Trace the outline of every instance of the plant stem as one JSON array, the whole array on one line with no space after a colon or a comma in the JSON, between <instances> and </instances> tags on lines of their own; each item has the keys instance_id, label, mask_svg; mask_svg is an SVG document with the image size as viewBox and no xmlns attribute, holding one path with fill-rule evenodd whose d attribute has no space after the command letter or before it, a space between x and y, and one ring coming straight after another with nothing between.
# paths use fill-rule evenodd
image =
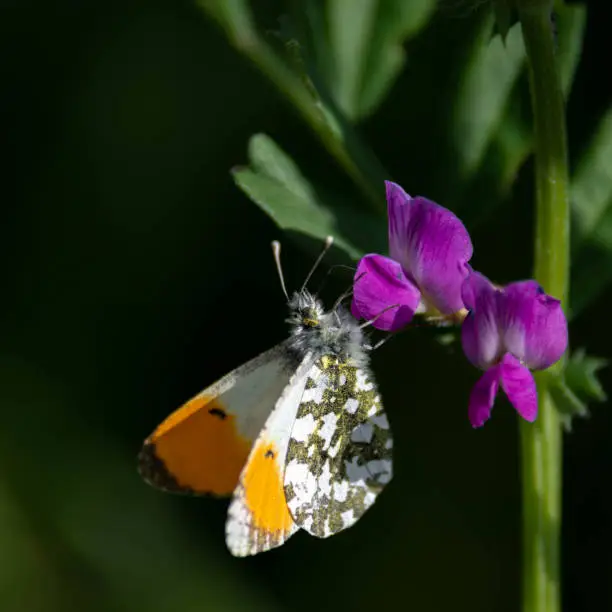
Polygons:
<instances>
[{"instance_id":1,"label":"plant stem","mask_svg":"<svg viewBox=\"0 0 612 612\"><path fill-rule=\"evenodd\" d=\"M386 205L384 197L384 181L390 177L372 151L363 144L350 124L342 119L324 104L305 75L300 75L261 38L254 23L248 3L244 0L199 0L198 5L220 24L233 46L252 61L257 67L295 107L329 152L344 169L364 194L375 212L386 214Z\"/></svg>"},{"instance_id":2,"label":"plant stem","mask_svg":"<svg viewBox=\"0 0 612 612\"><path fill-rule=\"evenodd\" d=\"M552 3L548 0L516 0L527 54L534 123L535 154L536 218L534 276L547 293L562 300L563 307L567 305L568 290L570 213L568 195L568 177L564 101L556 65L554 38L551 25ZM523 505L523 612L559 612L561 608L560 579L560 551L562 464L562 431L559 417L548 389L548 378L544 373L537 377L539 401L539 415L535 424L521 423ZM560 361L553 368L563 367Z\"/></svg>"}]
</instances>

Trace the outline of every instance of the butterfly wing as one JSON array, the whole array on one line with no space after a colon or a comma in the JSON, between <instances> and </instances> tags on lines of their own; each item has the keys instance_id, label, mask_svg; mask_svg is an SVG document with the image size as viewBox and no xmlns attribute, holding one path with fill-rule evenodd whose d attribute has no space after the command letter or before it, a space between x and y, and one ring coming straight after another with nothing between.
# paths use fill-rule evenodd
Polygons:
<instances>
[{"instance_id":1,"label":"butterfly wing","mask_svg":"<svg viewBox=\"0 0 612 612\"><path fill-rule=\"evenodd\" d=\"M162 422L146 440L139 455L139 472L149 484L166 491L179 493L229 495L233 492L254 440L297 366L293 357L287 351L284 342L234 370L187 402Z\"/></svg>"},{"instance_id":2,"label":"butterfly wing","mask_svg":"<svg viewBox=\"0 0 612 612\"><path fill-rule=\"evenodd\" d=\"M226 542L231 553L236 556L253 555L281 545L298 529L293 520L287 506L283 484L288 444L296 415L304 390L308 373L312 366L312 357L307 354L287 385L266 422L252 449L241 475L229 509L226 527Z\"/></svg>"},{"instance_id":3,"label":"butterfly wing","mask_svg":"<svg viewBox=\"0 0 612 612\"><path fill-rule=\"evenodd\" d=\"M317 361L308 373L303 397L298 409L288 446L284 485L286 499L294 522L301 528L318 537L327 537L353 525L373 503L379 493L392 477L392 440L388 421L375 386L368 371L336 356L326 355Z\"/></svg>"}]
</instances>

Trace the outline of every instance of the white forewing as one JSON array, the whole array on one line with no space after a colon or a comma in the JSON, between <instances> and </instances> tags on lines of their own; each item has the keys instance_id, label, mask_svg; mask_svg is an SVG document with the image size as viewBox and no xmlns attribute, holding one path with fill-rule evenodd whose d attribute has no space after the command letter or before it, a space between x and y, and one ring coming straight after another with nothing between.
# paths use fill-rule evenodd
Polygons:
<instances>
[{"instance_id":1,"label":"white forewing","mask_svg":"<svg viewBox=\"0 0 612 612\"><path fill-rule=\"evenodd\" d=\"M255 440L265 423L280 395L286 387L295 369L294 360L287 351L287 341L284 341L235 369L196 396L216 397L221 404L228 406L237 423L240 434L251 440Z\"/></svg>"},{"instance_id":2,"label":"white forewing","mask_svg":"<svg viewBox=\"0 0 612 612\"><path fill-rule=\"evenodd\" d=\"M229 495L234 491L251 446L296 368L296 359L287 349L287 342L283 342L237 368L198 394L173 413L147 438L139 456L139 469L143 477L151 484L166 491L193 494Z\"/></svg>"},{"instance_id":3,"label":"white forewing","mask_svg":"<svg viewBox=\"0 0 612 612\"><path fill-rule=\"evenodd\" d=\"M297 529L288 509L283 488L285 464L288 445L297 410L301 400L308 373L312 366L312 358L308 352L286 386L265 424L252 449L229 507L226 529L226 540L229 550L236 556L248 556L282 545Z\"/></svg>"}]
</instances>

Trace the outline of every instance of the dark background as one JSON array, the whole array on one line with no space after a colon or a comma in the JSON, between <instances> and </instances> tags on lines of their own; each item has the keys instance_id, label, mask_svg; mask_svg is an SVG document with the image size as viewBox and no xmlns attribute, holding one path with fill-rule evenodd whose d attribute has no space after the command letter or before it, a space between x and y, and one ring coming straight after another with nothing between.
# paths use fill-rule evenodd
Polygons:
<instances>
[{"instance_id":1,"label":"dark background","mask_svg":"<svg viewBox=\"0 0 612 612\"><path fill-rule=\"evenodd\" d=\"M467 397L477 375L456 346L444 347L418 328L400 335L376 352L372 363L396 437L396 474L391 485L354 529L324 542L298 534L282 549L245 560L233 559L224 547L225 501L164 496L141 483L134 460L144 437L173 409L222 374L285 337L285 309L268 242L280 237L288 286L295 287L311 265L312 255L280 230L234 186L228 169L246 162L246 142L254 132L267 132L323 184L353 190L339 169L269 82L229 46L221 31L188 1L4 2L0 17L2 175L0 249L3 265L0 308L0 608L10 611L157 611L381 609L511 611L519 608L520 560L520 497L517 416L501 398L486 428L472 431L467 418ZM604 403L566 437L564 466L563 587L566 610L612 609L611 416ZM402 112L406 99L414 95L414 76L429 71L444 84L443 62L454 44L438 34L463 28L471 17L442 10L421 43L432 62L408 65L380 110L359 126L363 135L405 189L454 205L443 180L414 155L415 146L435 153L436 126ZM530 276L532 231L531 162L520 173L498 219L468 226L478 247L473 264L500 282ZM572 163L610 101L609 39L610 7L591 1L583 52L567 111ZM609 356L609 290L571 322L571 343ZM274 27L282 3L255 2L262 26ZM328 301L350 283L350 274L337 271L325 287ZM604 387L611 389L610 369L603 371Z\"/></svg>"}]
</instances>

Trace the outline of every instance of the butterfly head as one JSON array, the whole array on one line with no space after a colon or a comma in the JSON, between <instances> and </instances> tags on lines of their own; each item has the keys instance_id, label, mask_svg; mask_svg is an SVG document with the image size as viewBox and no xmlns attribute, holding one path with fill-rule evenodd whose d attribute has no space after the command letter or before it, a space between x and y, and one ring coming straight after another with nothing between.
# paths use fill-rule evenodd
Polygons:
<instances>
[{"instance_id":1,"label":"butterfly head","mask_svg":"<svg viewBox=\"0 0 612 612\"><path fill-rule=\"evenodd\" d=\"M326 252L333 243L333 237L327 236L324 247L307 276L300 290L295 292L289 297L286 289L280 261L280 244L277 240L272 243L274 257L282 289L287 298L290 315L287 320L291 327L291 337L290 346L301 359L305 354L310 353L318 357L329 354L343 357L359 365L364 365L368 362L365 355L362 329L349 312L343 309L339 299L331 311L326 312L321 302L306 289L306 285Z\"/></svg>"},{"instance_id":2,"label":"butterfly head","mask_svg":"<svg viewBox=\"0 0 612 612\"><path fill-rule=\"evenodd\" d=\"M321 302L306 290L302 290L294 293L288 303L290 315L287 320L291 327L292 335L292 346L300 354L311 352L318 356L326 354L342 355L358 363L363 363L367 360L362 349L363 341L362 332L358 324L347 311L340 307L329 312L325 311Z\"/></svg>"},{"instance_id":3,"label":"butterfly head","mask_svg":"<svg viewBox=\"0 0 612 612\"><path fill-rule=\"evenodd\" d=\"M288 303L290 314L288 321L293 327L301 332L306 332L320 328L322 322L325 315L321 302L306 290L294 293Z\"/></svg>"}]
</instances>

